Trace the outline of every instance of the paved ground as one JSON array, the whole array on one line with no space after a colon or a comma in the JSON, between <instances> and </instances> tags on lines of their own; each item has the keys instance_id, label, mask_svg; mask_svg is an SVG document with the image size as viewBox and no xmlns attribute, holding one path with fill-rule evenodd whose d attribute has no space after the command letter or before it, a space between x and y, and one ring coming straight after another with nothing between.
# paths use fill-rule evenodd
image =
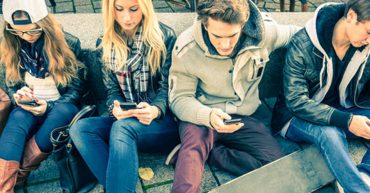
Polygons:
<instances>
[{"instance_id":1,"label":"paved ground","mask_svg":"<svg viewBox=\"0 0 370 193\"><path fill-rule=\"evenodd\" d=\"M64 13L69 12L84 13L101 12L100 0L56 0L56 6L54 10L55 13ZM182 6L175 3L170 2L166 0L153 0L157 12L190 12L190 10ZM258 6L259 6L261 10L268 12L280 12L280 7L279 0L259 0ZM343 0L308 0L309 11L313 11L321 4L327 2L343 2ZM299 11L302 9L300 8L301 4L300 1L297 0L296 3L295 11ZM289 0L285 0L285 10L288 11L289 7ZM176 1L181 2L181 0L173 0Z\"/></svg>"},{"instance_id":2,"label":"paved ground","mask_svg":"<svg viewBox=\"0 0 370 193\"><path fill-rule=\"evenodd\" d=\"M140 180L137 185L137 193L169 193L173 182L173 173L174 171L172 167L164 165L165 155L158 155L140 154L140 167L149 167L153 169L154 173L154 178L148 181L144 180ZM61 189L59 187L59 175L57 167L52 159L48 159L47 161L43 162L40 168L31 174L29 178L28 185L25 187L17 187L15 193L61 193ZM201 188L201 192L207 192L216 187L234 178L234 177L224 172L220 171L216 168L213 168L207 165L203 178ZM366 149L364 145L357 141L352 141L350 144L351 153L355 162L359 163ZM297 144L289 142L278 137L278 140L282 147L284 152L288 154L300 148ZM314 192L315 193L335 193L333 186L330 184ZM103 189L101 185L97 185L90 193L103 193ZM246 193L253 193L248 191L248 189L244 189Z\"/></svg>"}]
</instances>

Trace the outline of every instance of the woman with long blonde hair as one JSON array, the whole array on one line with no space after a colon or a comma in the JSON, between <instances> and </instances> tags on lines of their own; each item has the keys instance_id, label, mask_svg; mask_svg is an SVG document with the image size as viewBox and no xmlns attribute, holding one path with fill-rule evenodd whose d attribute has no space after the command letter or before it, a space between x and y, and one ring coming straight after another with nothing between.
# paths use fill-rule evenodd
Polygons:
<instances>
[{"instance_id":1,"label":"woman with long blonde hair","mask_svg":"<svg viewBox=\"0 0 370 193\"><path fill-rule=\"evenodd\" d=\"M52 145L49 139L50 133L54 128L67 125L78 111L77 103L80 98L82 90L81 81L78 75L78 71L83 69L74 56L80 51L80 42L76 37L63 32L60 25L53 16L49 14L44 0L3 0L3 13L4 19L3 36L0 43L0 62L6 66L6 82L11 100L15 106L10 115L0 139L0 192L13 192L14 184L23 182L32 170L36 169L52 150Z\"/></svg>"},{"instance_id":2,"label":"woman with long blonde hair","mask_svg":"<svg viewBox=\"0 0 370 193\"><path fill-rule=\"evenodd\" d=\"M104 22L104 34L100 45L102 52L103 70L103 81L106 87L107 99L107 108L111 117L95 117L81 120L71 128L70 134L78 150L100 183L106 188L107 192L134 192L138 178L138 151L152 152L167 151L173 148L178 142L178 136L177 125L168 107L168 74L171 62L171 54L176 38L173 30L157 20L151 0L102 0L102 10Z\"/></svg>"}]
</instances>

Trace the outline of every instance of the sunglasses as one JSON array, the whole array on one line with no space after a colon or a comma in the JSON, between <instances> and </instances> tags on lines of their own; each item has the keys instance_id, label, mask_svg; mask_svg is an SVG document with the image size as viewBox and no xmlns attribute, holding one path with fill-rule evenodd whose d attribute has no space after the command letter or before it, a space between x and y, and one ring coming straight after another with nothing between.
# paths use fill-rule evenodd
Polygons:
<instances>
[{"instance_id":1,"label":"sunglasses","mask_svg":"<svg viewBox=\"0 0 370 193\"><path fill-rule=\"evenodd\" d=\"M10 26L6 26L6 30L10 33L14 35L23 36L25 34L26 34L30 36L34 36L42 34L43 31L42 28L38 28L30 30L24 31L12 29Z\"/></svg>"}]
</instances>

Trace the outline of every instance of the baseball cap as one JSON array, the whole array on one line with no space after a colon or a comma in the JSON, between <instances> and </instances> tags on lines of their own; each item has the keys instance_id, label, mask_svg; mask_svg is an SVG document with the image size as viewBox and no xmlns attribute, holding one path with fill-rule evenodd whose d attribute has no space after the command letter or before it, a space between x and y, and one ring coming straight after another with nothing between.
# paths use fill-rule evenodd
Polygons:
<instances>
[{"instance_id":1,"label":"baseball cap","mask_svg":"<svg viewBox=\"0 0 370 193\"><path fill-rule=\"evenodd\" d=\"M3 3L2 8L4 20L13 25L21 25L33 23L37 22L42 19L48 15L48 10L46 5L45 0L3 0ZM24 20L14 20L14 13L17 11L24 11L29 14L29 18Z\"/></svg>"}]
</instances>

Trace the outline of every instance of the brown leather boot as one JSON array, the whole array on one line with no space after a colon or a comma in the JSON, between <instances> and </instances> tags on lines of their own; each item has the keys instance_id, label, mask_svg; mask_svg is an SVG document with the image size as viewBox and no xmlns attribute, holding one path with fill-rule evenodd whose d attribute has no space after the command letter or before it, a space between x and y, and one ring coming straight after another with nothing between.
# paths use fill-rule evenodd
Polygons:
<instances>
[{"instance_id":1,"label":"brown leather boot","mask_svg":"<svg viewBox=\"0 0 370 193\"><path fill-rule=\"evenodd\" d=\"M19 167L19 162L15 161L9 161L2 159L0 159L0 193L13 193Z\"/></svg>"},{"instance_id":2,"label":"brown leather boot","mask_svg":"<svg viewBox=\"0 0 370 193\"><path fill-rule=\"evenodd\" d=\"M19 170L17 180L17 185L23 184L29 175L31 171L35 170L36 169L40 166L40 163L48 157L49 153L45 153L41 152L41 151L36 143L35 138L36 137L32 137L27 143L24 150L22 163Z\"/></svg>"}]
</instances>

